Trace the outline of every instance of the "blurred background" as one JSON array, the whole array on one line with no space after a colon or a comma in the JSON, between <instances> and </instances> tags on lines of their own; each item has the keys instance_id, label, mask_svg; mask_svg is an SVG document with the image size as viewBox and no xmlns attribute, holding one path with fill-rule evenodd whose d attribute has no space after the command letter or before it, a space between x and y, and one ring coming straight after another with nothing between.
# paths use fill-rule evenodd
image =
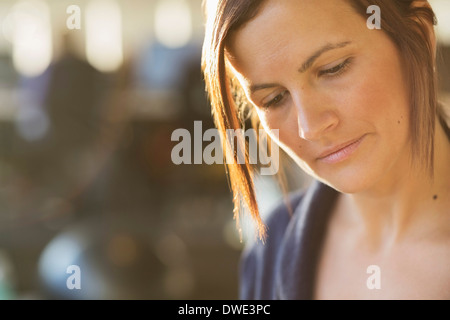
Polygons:
<instances>
[{"instance_id":1,"label":"blurred background","mask_svg":"<svg viewBox=\"0 0 450 320\"><path fill-rule=\"evenodd\" d=\"M223 165L173 165L170 152L177 142L170 141L174 129L184 128L193 133L194 121L202 121L204 131L213 127L200 70L201 45L203 36L203 21L200 0L0 0L0 299L236 299L238 295L238 262L247 234L251 234L251 223L243 221L243 242L236 230L231 199ZM450 0L431 1L438 15L442 58L439 65L442 98L450 100ZM264 215L282 196L273 180L258 178L257 187L261 190L259 202ZM78 265L81 271L81 290L67 290L66 281L71 274L65 273L70 265ZM308 180L288 162L291 189L303 186Z\"/></svg>"}]
</instances>

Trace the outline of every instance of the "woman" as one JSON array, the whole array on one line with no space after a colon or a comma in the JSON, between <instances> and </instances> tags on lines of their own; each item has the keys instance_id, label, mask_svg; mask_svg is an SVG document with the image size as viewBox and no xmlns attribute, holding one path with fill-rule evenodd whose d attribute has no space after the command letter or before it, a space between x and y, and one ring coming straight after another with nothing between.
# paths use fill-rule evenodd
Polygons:
<instances>
[{"instance_id":1,"label":"woman","mask_svg":"<svg viewBox=\"0 0 450 320\"><path fill-rule=\"evenodd\" d=\"M254 244L243 253L240 298L256 299L450 299L450 133L443 107L437 103L435 63L436 59L436 42L433 27L435 17L428 1L396 0L264 0L222 0L217 4L207 3L208 17L203 56L203 69L217 127L224 138L226 129L238 129L242 122L239 107L251 107L254 118L303 170L316 180L306 192L294 195L287 205L280 205L264 223L259 216L252 179L251 165L230 164L228 170L237 208L243 200L259 225L260 234L266 241ZM380 9L380 29L369 28L366 20L377 18L367 11L372 4Z\"/></svg>"}]
</instances>

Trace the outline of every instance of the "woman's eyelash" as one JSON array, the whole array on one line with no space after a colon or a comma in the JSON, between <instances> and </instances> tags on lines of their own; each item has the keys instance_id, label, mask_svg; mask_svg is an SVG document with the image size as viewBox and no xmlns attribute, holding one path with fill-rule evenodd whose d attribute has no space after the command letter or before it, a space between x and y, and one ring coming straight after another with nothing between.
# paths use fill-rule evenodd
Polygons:
<instances>
[{"instance_id":1,"label":"woman's eyelash","mask_svg":"<svg viewBox=\"0 0 450 320\"><path fill-rule=\"evenodd\" d=\"M326 70L319 71L319 76L332 77L337 77L344 73L347 69L349 66L351 62L351 57L343 62L336 66ZM281 104L285 98L287 91L283 91L283 92L279 94L273 99L267 103L266 102L263 106L264 109L268 109L268 108L277 106Z\"/></svg>"},{"instance_id":2,"label":"woman's eyelash","mask_svg":"<svg viewBox=\"0 0 450 320\"><path fill-rule=\"evenodd\" d=\"M351 57L340 64L336 66L326 70L319 71L319 76L334 77L341 75L347 69L350 64L351 60Z\"/></svg>"},{"instance_id":3,"label":"woman's eyelash","mask_svg":"<svg viewBox=\"0 0 450 320\"><path fill-rule=\"evenodd\" d=\"M284 99L286 94L287 94L287 91L283 91L283 92L277 95L277 96L267 103L266 102L263 106L264 109L268 109L270 107L276 106L280 104Z\"/></svg>"}]
</instances>

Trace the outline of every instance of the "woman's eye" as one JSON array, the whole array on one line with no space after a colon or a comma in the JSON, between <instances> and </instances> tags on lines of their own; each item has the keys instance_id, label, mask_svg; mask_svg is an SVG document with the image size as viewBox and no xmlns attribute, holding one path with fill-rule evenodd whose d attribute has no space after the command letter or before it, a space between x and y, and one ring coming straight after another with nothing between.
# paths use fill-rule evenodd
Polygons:
<instances>
[{"instance_id":1,"label":"woman's eye","mask_svg":"<svg viewBox=\"0 0 450 320\"><path fill-rule=\"evenodd\" d=\"M274 97L273 99L268 102L262 105L266 110L267 108L277 106L281 104L285 98L287 91L283 91L283 92Z\"/></svg>"},{"instance_id":2,"label":"woman's eye","mask_svg":"<svg viewBox=\"0 0 450 320\"><path fill-rule=\"evenodd\" d=\"M351 62L352 58L348 58L343 62L331 68L324 70L319 71L319 77L337 77L344 73L348 68ZM286 98L288 91L283 91L268 102L267 103L263 103L263 109L267 109L271 107L275 107L281 105Z\"/></svg>"},{"instance_id":3,"label":"woman's eye","mask_svg":"<svg viewBox=\"0 0 450 320\"><path fill-rule=\"evenodd\" d=\"M336 66L326 70L319 71L319 76L334 77L341 75L349 66L351 60L350 58L348 59Z\"/></svg>"}]
</instances>

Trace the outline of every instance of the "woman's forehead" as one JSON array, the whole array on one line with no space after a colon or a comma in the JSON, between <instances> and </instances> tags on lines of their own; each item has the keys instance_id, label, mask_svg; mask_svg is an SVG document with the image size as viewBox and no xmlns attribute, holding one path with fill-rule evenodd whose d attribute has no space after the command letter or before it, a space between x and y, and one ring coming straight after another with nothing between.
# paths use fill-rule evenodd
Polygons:
<instances>
[{"instance_id":1,"label":"woman's forehead","mask_svg":"<svg viewBox=\"0 0 450 320\"><path fill-rule=\"evenodd\" d=\"M231 49L234 49L235 43L240 38L247 40L255 39L252 43L257 41L263 44L267 42L277 42L281 43L283 39L292 40L293 36L312 37L325 33L331 36L335 33L354 30L354 24L364 25L364 19L356 13L347 1L341 0L270 0L263 3L255 16L236 31L230 34L227 44Z\"/></svg>"},{"instance_id":2,"label":"woman's forehead","mask_svg":"<svg viewBox=\"0 0 450 320\"><path fill-rule=\"evenodd\" d=\"M340 0L286 0L280 1L270 0L265 2L253 19L231 34L227 42L227 57L235 69L240 73L249 75L249 69L267 70L272 64L276 68L276 64L293 52L299 53L298 59L304 58L325 45L347 41L361 37L367 30L364 19L356 13L346 1Z\"/></svg>"}]
</instances>

